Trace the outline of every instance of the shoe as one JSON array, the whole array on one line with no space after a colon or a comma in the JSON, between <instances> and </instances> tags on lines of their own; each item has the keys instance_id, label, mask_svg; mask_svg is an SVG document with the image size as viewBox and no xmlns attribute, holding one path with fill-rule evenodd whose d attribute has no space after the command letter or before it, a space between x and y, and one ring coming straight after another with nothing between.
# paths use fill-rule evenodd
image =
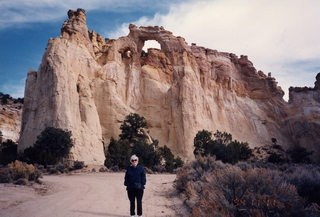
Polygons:
<instances>
[{"instance_id":1,"label":"shoe","mask_svg":"<svg viewBox=\"0 0 320 217\"><path fill-rule=\"evenodd\" d=\"M136 217L133 215L129 216L132 217Z\"/></svg>"}]
</instances>

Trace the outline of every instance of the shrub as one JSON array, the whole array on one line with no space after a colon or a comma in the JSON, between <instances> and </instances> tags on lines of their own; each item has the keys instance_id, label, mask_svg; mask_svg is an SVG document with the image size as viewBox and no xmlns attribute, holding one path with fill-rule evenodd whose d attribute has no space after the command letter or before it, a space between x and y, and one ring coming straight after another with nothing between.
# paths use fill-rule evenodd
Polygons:
<instances>
[{"instance_id":1,"label":"shrub","mask_svg":"<svg viewBox=\"0 0 320 217\"><path fill-rule=\"evenodd\" d=\"M218 131L214 134L215 140L212 139L212 135L209 131L203 130L197 133L194 139L194 155L197 156L199 155L204 156L216 156L217 160L221 160L225 163L229 163L234 164L239 161L243 161L249 159L252 155L252 149L250 149L248 143L240 142L236 140L232 142L232 135L228 133Z\"/></svg>"},{"instance_id":2,"label":"shrub","mask_svg":"<svg viewBox=\"0 0 320 217\"><path fill-rule=\"evenodd\" d=\"M126 140L120 140L118 141L113 138L111 138L110 143L107 150L106 155L106 159L104 165L109 168L114 167L112 166L117 166L122 169L124 169L128 166L131 153L130 145L128 141Z\"/></svg>"},{"instance_id":3,"label":"shrub","mask_svg":"<svg viewBox=\"0 0 320 217\"><path fill-rule=\"evenodd\" d=\"M40 178L42 174L41 173L37 168L32 165L27 164L16 160L15 162L8 164L6 168L0 168L0 182L12 182L21 179L25 179L29 181L34 181L39 182L39 178Z\"/></svg>"},{"instance_id":4,"label":"shrub","mask_svg":"<svg viewBox=\"0 0 320 217\"><path fill-rule=\"evenodd\" d=\"M74 161L73 169L77 170L80 169L84 168L85 166L84 161Z\"/></svg>"},{"instance_id":5,"label":"shrub","mask_svg":"<svg viewBox=\"0 0 320 217\"><path fill-rule=\"evenodd\" d=\"M183 161L179 158L174 158L174 156L169 148L165 146L158 148L158 140L152 140L145 131L148 127L145 118L140 116L136 113L132 113L127 116L120 128L121 132L119 136L120 138L118 141L113 138L111 138L110 142L105 154L106 158L104 165L109 168L117 166L119 170L127 168L131 154L136 154L139 158L139 163L141 165L157 171L164 171L162 166L165 167L165 171L169 172L173 172L173 170L183 165ZM161 161L164 162L164 165L159 164Z\"/></svg>"},{"instance_id":6,"label":"shrub","mask_svg":"<svg viewBox=\"0 0 320 217\"><path fill-rule=\"evenodd\" d=\"M157 153L153 144L149 144L144 141L140 141L136 143L132 149L132 153L137 155L139 158L139 164L140 164L146 167L151 168L156 165L160 163L160 157Z\"/></svg>"},{"instance_id":7,"label":"shrub","mask_svg":"<svg viewBox=\"0 0 320 217\"><path fill-rule=\"evenodd\" d=\"M11 140L7 140L7 141L1 144L0 151L0 164L6 165L10 163L15 161L17 158L17 144Z\"/></svg>"},{"instance_id":8,"label":"shrub","mask_svg":"<svg viewBox=\"0 0 320 217\"><path fill-rule=\"evenodd\" d=\"M164 166L166 172L173 173L174 170L178 168L183 166L183 162L181 158L179 157L175 158L170 149L166 146L158 148L158 153L165 163ZM159 169L159 168L160 167L156 168ZM159 170L158 172L160 172ZM164 172L163 170L162 172Z\"/></svg>"},{"instance_id":9,"label":"shrub","mask_svg":"<svg viewBox=\"0 0 320 217\"><path fill-rule=\"evenodd\" d=\"M285 161L280 154L279 154L272 152L270 156L268 158L268 162L273 163L280 163L285 162Z\"/></svg>"},{"instance_id":10,"label":"shrub","mask_svg":"<svg viewBox=\"0 0 320 217\"><path fill-rule=\"evenodd\" d=\"M13 170L7 167L5 168L0 168L0 183L9 183L13 181Z\"/></svg>"},{"instance_id":11,"label":"shrub","mask_svg":"<svg viewBox=\"0 0 320 217\"><path fill-rule=\"evenodd\" d=\"M121 140L128 140L130 144L133 144L139 141L143 140L147 138L146 134L144 133L144 129L147 129L148 127L145 118L135 113L132 113L127 116L120 128L122 132L119 136Z\"/></svg>"},{"instance_id":12,"label":"shrub","mask_svg":"<svg viewBox=\"0 0 320 217\"><path fill-rule=\"evenodd\" d=\"M308 152L306 148L299 146L295 146L295 147L289 150L288 151L289 154L291 158L294 163L309 163L310 161L310 160L309 156L312 155L312 152Z\"/></svg>"},{"instance_id":13,"label":"shrub","mask_svg":"<svg viewBox=\"0 0 320 217\"><path fill-rule=\"evenodd\" d=\"M175 169L177 169L183 166L184 164L183 160L179 157L176 157L174 161L175 165Z\"/></svg>"},{"instance_id":14,"label":"shrub","mask_svg":"<svg viewBox=\"0 0 320 217\"><path fill-rule=\"evenodd\" d=\"M313 204L311 203L316 203L320 206L320 174L319 167L318 167L311 165L300 165L298 166L292 166L287 168L284 172L286 180L295 186L296 186L298 193L301 197L306 198L307 200L305 205L307 206Z\"/></svg>"},{"instance_id":15,"label":"shrub","mask_svg":"<svg viewBox=\"0 0 320 217\"><path fill-rule=\"evenodd\" d=\"M8 167L13 170L14 178L14 180L17 180L21 178L28 178L30 174L34 173L35 171L35 167L32 165L27 164L23 162L17 161L14 162L9 164L8 163Z\"/></svg>"},{"instance_id":16,"label":"shrub","mask_svg":"<svg viewBox=\"0 0 320 217\"><path fill-rule=\"evenodd\" d=\"M1 97L1 101L2 105L4 105L8 103L8 100L11 100L13 98L8 94L3 94L3 92L0 96Z\"/></svg>"},{"instance_id":17,"label":"shrub","mask_svg":"<svg viewBox=\"0 0 320 217\"><path fill-rule=\"evenodd\" d=\"M71 131L63 130L58 128L50 127L46 127L37 138L37 140L34 145L25 149L23 153L19 157L19 159L29 163L35 163L45 165L44 166L57 164L59 162L68 157L70 150L73 145L73 140L72 142L71 135L72 135Z\"/></svg>"},{"instance_id":18,"label":"shrub","mask_svg":"<svg viewBox=\"0 0 320 217\"><path fill-rule=\"evenodd\" d=\"M118 166L113 166L111 169L111 171L115 172L119 172L120 170Z\"/></svg>"},{"instance_id":19,"label":"shrub","mask_svg":"<svg viewBox=\"0 0 320 217\"><path fill-rule=\"evenodd\" d=\"M211 154L211 152L212 152L210 148L213 147L212 140L212 133L208 131L204 130L202 130L197 133L194 139L194 148L195 146L194 152L193 152L195 156L199 155L204 156Z\"/></svg>"},{"instance_id":20,"label":"shrub","mask_svg":"<svg viewBox=\"0 0 320 217\"><path fill-rule=\"evenodd\" d=\"M224 164L220 161L216 161L211 157L198 157L195 161L185 165L178 173L175 183L175 188L186 197L186 202L192 211L191 216L272 216L311 216L311 212L304 209L303 203L303 199L299 197L295 186L286 181L279 171L262 168L255 168L243 163L242 162L241 167Z\"/></svg>"},{"instance_id":21,"label":"shrub","mask_svg":"<svg viewBox=\"0 0 320 217\"><path fill-rule=\"evenodd\" d=\"M59 163L56 165L54 165L54 168L61 173L67 173L73 168L70 168L70 166L68 164L64 163Z\"/></svg>"},{"instance_id":22,"label":"shrub","mask_svg":"<svg viewBox=\"0 0 320 217\"><path fill-rule=\"evenodd\" d=\"M102 167L99 169L99 172L108 172L109 171L108 168Z\"/></svg>"}]
</instances>

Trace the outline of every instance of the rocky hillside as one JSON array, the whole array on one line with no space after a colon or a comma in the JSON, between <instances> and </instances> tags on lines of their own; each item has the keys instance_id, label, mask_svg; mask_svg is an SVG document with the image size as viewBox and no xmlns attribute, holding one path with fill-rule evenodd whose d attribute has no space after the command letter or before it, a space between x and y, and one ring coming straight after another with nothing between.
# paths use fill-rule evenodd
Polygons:
<instances>
[{"instance_id":1,"label":"rocky hillside","mask_svg":"<svg viewBox=\"0 0 320 217\"><path fill-rule=\"evenodd\" d=\"M20 132L22 113L23 103L23 99L16 99L7 94L4 94L0 92L0 130L2 133L2 141L5 141L9 139L15 142L18 142Z\"/></svg>"},{"instance_id":2,"label":"rocky hillside","mask_svg":"<svg viewBox=\"0 0 320 217\"><path fill-rule=\"evenodd\" d=\"M255 69L252 62L245 56L238 56L187 43L185 39L159 26L138 27L130 23L130 33L126 36L110 40L93 31L88 31L86 23L86 14L82 8L76 11L70 10L68 14L69 19L63 23L60 37L50 39L38 70L30 70L28 74L25 93L25 100L19 147L19 151L33 144L38 134L47 126L52 126L72 130L75 146L72 150L73 158L87 163L102 164L104 160L103 146L108 145L111 137L118 138L120 125L126 115L133 112L145 117L150 127L149 131L153 139L159 140L159 145L167 145L175 154L185 159L193 157L193 139L198 131L204 129L215 132L217 130L231 133L236 140L248 142L251 147L256 147L271 143L271 138L277 138L278 144L286 148L297 144L317 151L320 146L320 79L318 74L315 88L290 88L290 102L283 101L284 93L277 83L275 78ZM146 40L156 40L161 45L161 49L148 49L147 55L142 50Z\"/></svg>"}]
</instances>

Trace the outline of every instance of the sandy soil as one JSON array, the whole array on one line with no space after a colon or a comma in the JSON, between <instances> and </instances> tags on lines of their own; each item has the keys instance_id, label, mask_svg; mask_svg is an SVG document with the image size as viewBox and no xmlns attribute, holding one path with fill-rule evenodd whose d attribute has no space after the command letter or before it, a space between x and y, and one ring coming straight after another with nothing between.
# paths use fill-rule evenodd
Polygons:
<instances>
[{"instance_id":1,"label":"sandy soil","mask_svg":"<svg viewBox=\"0 0 320 217\"><path fill-rule=\"evenodd\" d=\"M45 176L41 179L44 185L34 185L33 187L23 186L16 186L12 184L0 184L0 217L81 217L101 216L118 217L129 216L129 201L126 194L125 186L123 185L124 173L105 173L93 172L91 173L81 173L69 175L55 175ZM172 194L175 175L167 174L148 174L145 192L143 199L143 217L185 216L189 216L181 200Z\"/></svg>"}]
</instances>

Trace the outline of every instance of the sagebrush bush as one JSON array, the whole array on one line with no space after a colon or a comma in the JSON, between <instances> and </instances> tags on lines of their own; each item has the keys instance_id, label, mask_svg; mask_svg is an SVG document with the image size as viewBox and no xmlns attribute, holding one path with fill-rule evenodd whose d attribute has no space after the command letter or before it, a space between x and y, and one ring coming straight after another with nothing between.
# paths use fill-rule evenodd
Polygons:
<instances>
[{"instance_id":1,"label":"sagebrush bush","mask_svg":"<svg viewBox=\"0 0 320 217\"><path fill-rule=\"evenodd\" d=\"M81 169L85 167L84 161L74 161L73 169L78 170L76 169Z\"/></svg>"},{"instance_id":2,"label":"sagebrush bush","mask_svg":"<svg viewBox=\"0 0 320 217\"><path fill-rule=\"evenodd\" d=\"M16 160L15 162L9 164L4 168L0 168L0 182L5 183L13 182L19 180L24 179L29 181L33 181L40 182L39 179L40 178L42 174L41 173L37 168L32 165L27 164ZM21 180L20 183L24 183Z\"/></svg>"},{"instance_id":3,"label":"sagebrush bush","mask_svg":"<svg viewBox=\"0 0 320 217\"><path fill-rule=\"evenodd\" d=\"M28 179L29 175L35 172L35 167L32 165L27 164L23 162L19 161L16 160L15 162L8 164L8 167L13 170L14 178L14 180L17 180L21 178L25 178Z\"/></svg>"},{"instance_id":4,"label":"sagebrush bush","mask_svg":"<svg viewBox=\"0 0 320 217\"><path fill-rule=\"evenodd\" d=\"M5 167L7 168L0 168L0 183L9 183L13 181L13 171L12 169Z\"/></svg>"},{"instance_id":5,"label":"sagebrush bush","mask_svg":"<svg viewBox=\"0 0 320 217\"><path fill-rule=\"evenodd\" d=\"M254 217L259 216L300 216L298 217L317 216L320 212L305 208L305 199L300 197L294 183L288 181L281 171L267 168L261 168L246 163L242 163L238 166L225 164L210 157L201 157L186 165L178 172L175 184L176 189L181 193L185 195L186 203L192 211L191 216L221 216L226 217L250 216Z\"/></svg>"},{"instance_id":6,"label":"sagebrush bush","mask_svg":"<svg viewBox=\"0 0 320 217\"><path fill-rule=\"evenodd\" d=\"M320 206L320 174L319 167L315 167L314 165L300 165L298 166L294 166L288 167L286 171L284 171L285 177L287 181L294 185L295 185L300 196L307 199L306 201L307 205L311 205L311 203L316 203Z\"/></svg>"}]
</instances>

